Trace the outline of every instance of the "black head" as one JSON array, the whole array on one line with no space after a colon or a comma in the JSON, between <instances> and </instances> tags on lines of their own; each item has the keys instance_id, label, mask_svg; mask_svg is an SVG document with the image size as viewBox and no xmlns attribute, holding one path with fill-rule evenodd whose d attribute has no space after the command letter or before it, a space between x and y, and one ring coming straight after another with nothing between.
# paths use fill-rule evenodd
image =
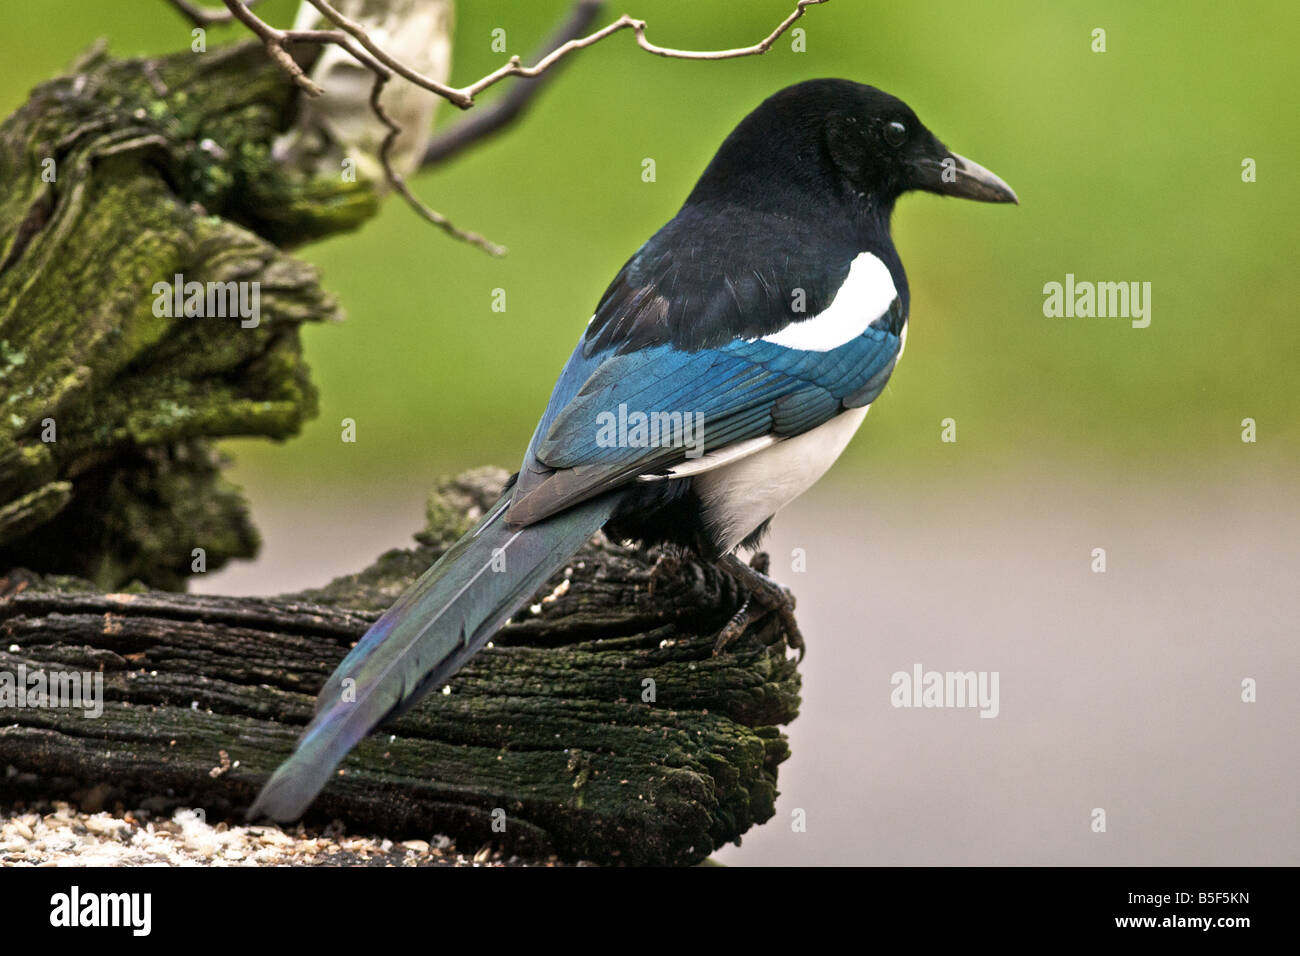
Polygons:
<instances>
[{"instance_id":1,"label":"black head","mask_svg":"<svg viewBox=\"0 0 1300 956\"><path fill-rule=\"evenodd\" d=\"M989 202L1019 202L1010 187L993 173L947 149L902 101L873 87L841 79L819 79L796 84L774 94L747 116L724 142L686 202L690 204L715 200L791 215L826 215L829 205L887 219L897 197L912 189Z\"/></svg>"}]
</instances>

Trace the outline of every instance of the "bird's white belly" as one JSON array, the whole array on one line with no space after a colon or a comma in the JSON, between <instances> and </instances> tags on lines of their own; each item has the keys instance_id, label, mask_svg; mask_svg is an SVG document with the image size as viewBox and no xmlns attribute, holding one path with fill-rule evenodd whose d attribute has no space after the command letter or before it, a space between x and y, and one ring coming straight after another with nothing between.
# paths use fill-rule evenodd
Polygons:
<instances>
[{"instance_id":1,"label":"bird's white belly","mask_svg":"<svg viewBox=\"0 0 1300 956\"><path fill-rule=\"evenodd\" d=\"M847 410L808 432L772 445L742 459L695 476L693 486L701 501L705 524L724 551L730 551L767 519L808 489L828 470L844 449L865 417L869 406Z\"/></svg>"}]
</instances>

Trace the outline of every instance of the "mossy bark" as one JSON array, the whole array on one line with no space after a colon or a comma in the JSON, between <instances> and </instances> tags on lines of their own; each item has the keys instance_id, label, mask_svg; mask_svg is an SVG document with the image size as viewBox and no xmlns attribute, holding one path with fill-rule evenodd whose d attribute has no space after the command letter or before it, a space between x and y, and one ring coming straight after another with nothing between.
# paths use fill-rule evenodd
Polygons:
<instances>
[{"instance_id":1,"label":"mossy bark","mask_svg":"<svg viewBox=\"0 0 1300 956\"><path fill-rule=\"evenodd\" d=\"M208 570L256 551L257 537L236 489L224 482L210 440L230 436L291 437L317 407L299 343L300 323L337 317L337 307L310 266L286 254L280 247L353 228L377 210L371 183L302 175L272 159L272 140L287 125L295 100L293 85L256 42L218 51L120 62L93 50L67 75L36 88L28 102L0 126L0 568L18 566L87 577L109 589L136 580L167 589L181 586L200 547ZM227 315L163 315L156 283L174 284L178 275L183 283L243 283L247 295L257 283L257 320Z\"/></svg>"},{"instance_id":2,"label":"mossy bark","mask_svg":"<svg viewBox=\"0 0 1300 956\"><path fill-rule=\"evenodd\" d=\"M491 842L518 855L633 864L692 864L774 814L778 766L789 753L779 726L797 713L799 676L775 615L760 621L723 654L713 657L713 636L744 599L732 579L709 566L685 560L651 583L655 557L596 536L449 686L356 748L309 813L316 820L338 817L396 838L449 834L466 846ZM369 623L496 497L503 471L464 475L435 494L419 548L385 554L370 568L317 590L271 599L236 599L151 592L111 595L67 582L10 574L0 601L0 672L102 671L106 703L99 719L87 719L78 708L8 708L0 722L0 764L13 768L0 783L0 799L38 792L44 798L106 783L120 800L172 791L182 801L207 808L210 821L245 808L309 720L318 688Z\"/></svg>"}]
</instances>

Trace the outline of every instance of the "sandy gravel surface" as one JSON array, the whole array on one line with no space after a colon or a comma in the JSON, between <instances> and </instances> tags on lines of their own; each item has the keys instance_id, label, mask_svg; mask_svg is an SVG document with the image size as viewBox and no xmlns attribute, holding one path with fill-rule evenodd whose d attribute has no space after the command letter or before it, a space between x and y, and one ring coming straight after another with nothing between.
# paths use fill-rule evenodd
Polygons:
<instances>
[{"instance_id":1,"label":"sandy gravel surface","mask_svg":"<svg viewBox=\"0 0 1300 956\"><path fill-rule=\"evenodd\" d=\"M0 808L0 866L275 866L475 866L546 865L504 857L487 847L462 852L446 836L398 843L373 836L347 834L340 823L313 829L255 825L208 824L201 809L177 809L169 814L152 812L148 807L87 813L61 801Z\"/></svg>"}]
</instances>

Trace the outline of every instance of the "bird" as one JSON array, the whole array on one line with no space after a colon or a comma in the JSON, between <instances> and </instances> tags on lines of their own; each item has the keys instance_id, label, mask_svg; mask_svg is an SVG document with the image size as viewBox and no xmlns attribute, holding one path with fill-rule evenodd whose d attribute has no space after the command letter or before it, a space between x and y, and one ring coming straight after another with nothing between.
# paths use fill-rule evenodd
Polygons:
<instances>
[{"instance_id":1,"label":"bird","mask_svg":"<svg viewBox=\"0 0 1300 956\"><path fill-rule=\"evenodd\" d=\"M608 285L563 369L518 467L498 501L355 644L320 690L315 713L292 753L267 780L248 813L288 822L304 814L349 751L366 735L447 682L594 533L712 562L752 596L718 634L718 653L756 616L776 611L802 654L791 595L736 554L756 547L777 512L816 482L839 456L888 382L905 348L910 300L907 279L889 229L897 198L912 190L993 203L1019 203L1013 189L990 170L947 149L904 102L874 87L844 78L802 81L770 95L728 134L677 213L631 256Z\"/></svg>"}]
</instances>

